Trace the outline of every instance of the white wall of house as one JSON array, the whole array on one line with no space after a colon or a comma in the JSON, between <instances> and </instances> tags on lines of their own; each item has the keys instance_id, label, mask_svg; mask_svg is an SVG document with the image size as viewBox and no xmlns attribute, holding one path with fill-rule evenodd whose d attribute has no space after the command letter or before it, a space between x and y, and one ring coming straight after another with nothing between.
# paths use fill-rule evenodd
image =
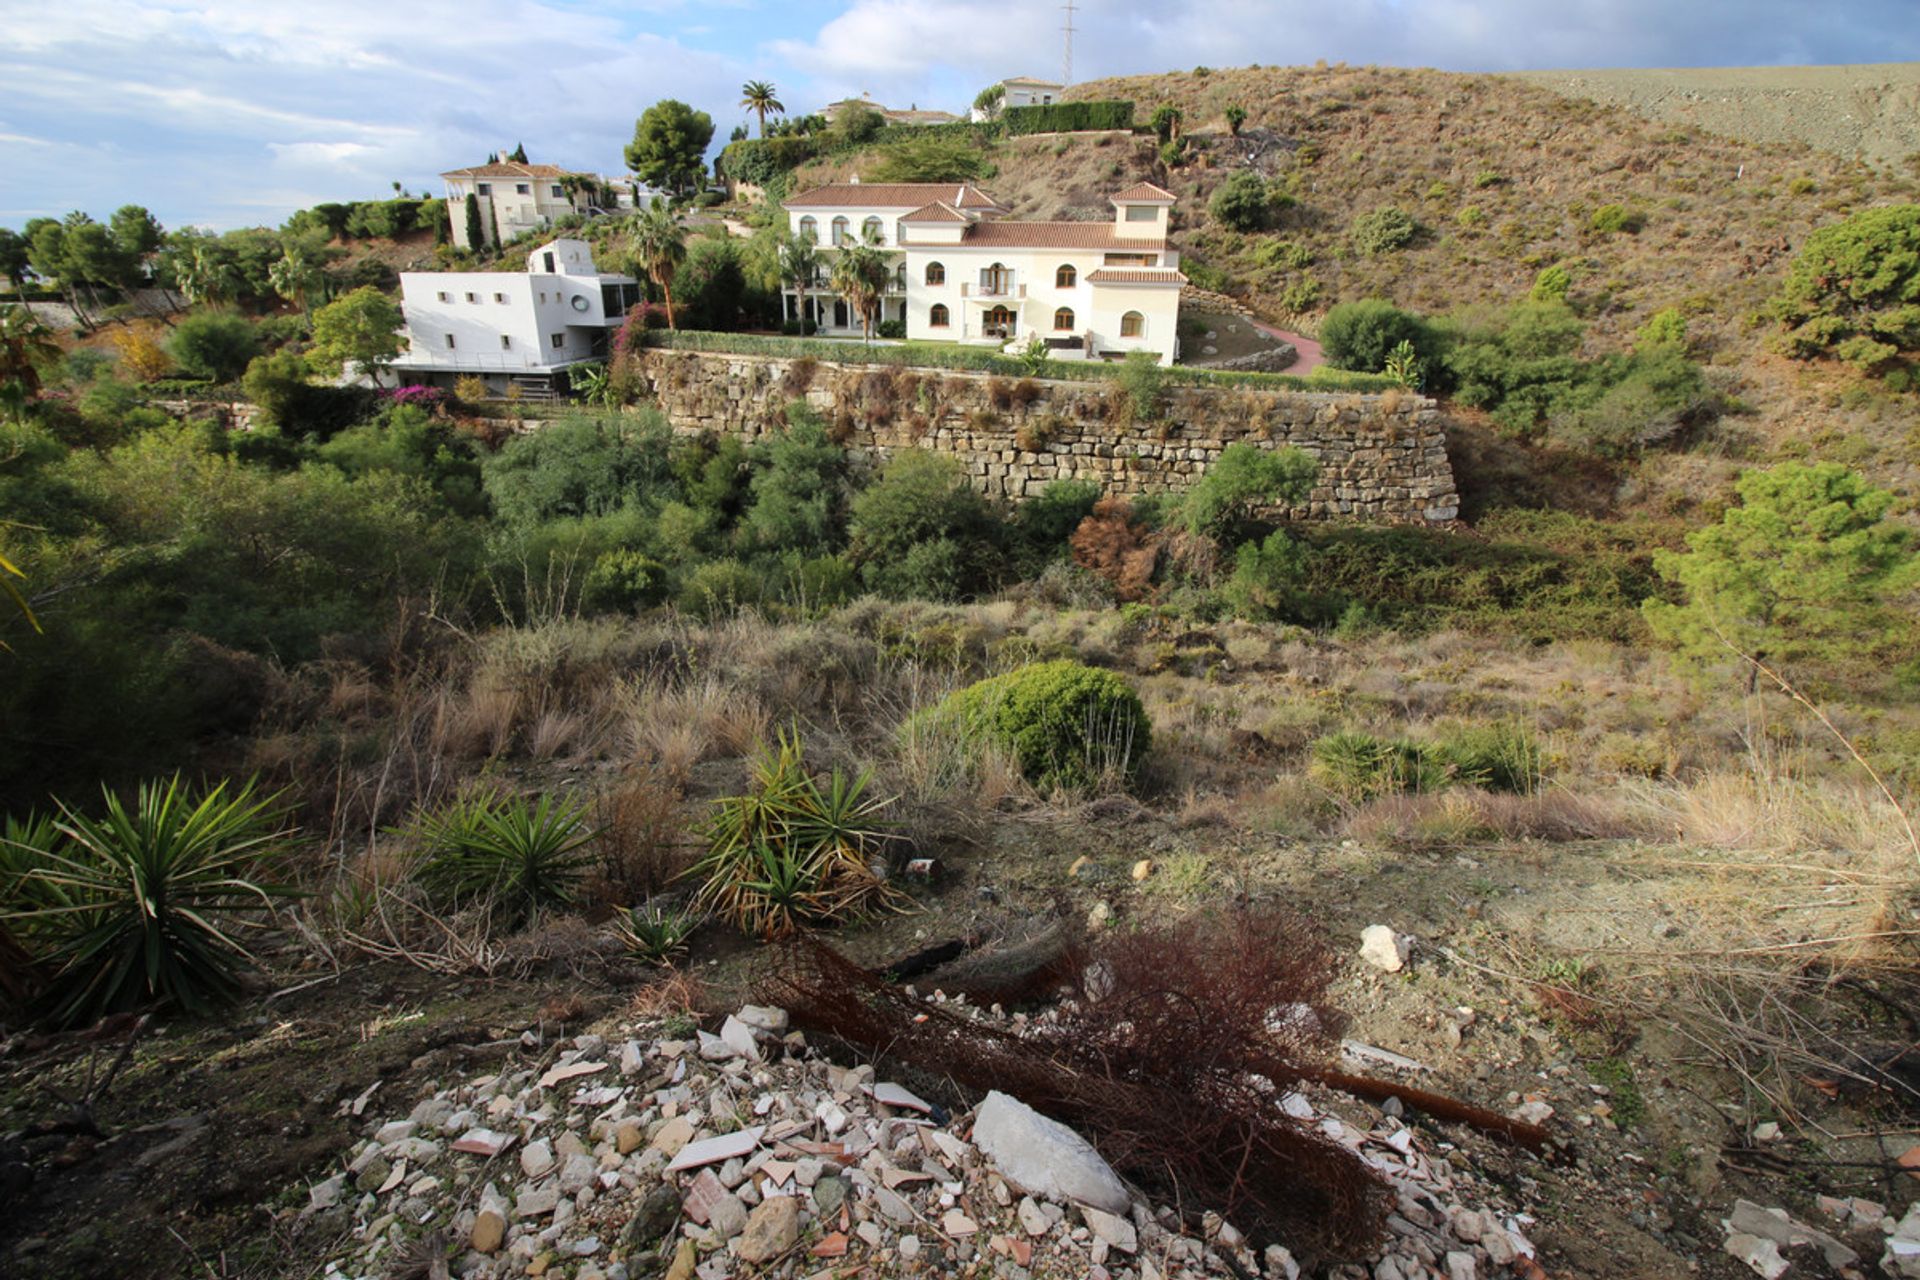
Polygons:
<instances>
[{"instance_id":1,"label":"white wall of house","mask_svg":"<svg viewBox=\"0 0 1920 1280\"><path fill-rule=\"evenodd\" d=\"M558 177L505 176L445 177L453 243L469 250L465 210L465 197L470 193L478 196L483 234L491 239L496 224L502 244L526 232L549 227L555 219L577 210ZM489 205L494 217L489 219Z\"/></svg>"},{"instance_id":2,"label":"white wall of house","mask_svg":"<svg viewBox=\"0 0 1920 1280\"><path fill-rule=\"evenodd\" d=\"M1045 105L1060 101L1064 90L1062 84L1023 78L1015 78L1002 81L1003 92L1002 107Z\"/></svg>"},{"instance_id":3,"label":"white wall of house","mask_svg":"<svg viewBox=\"0 0 1920 1280\"><path fill-rule=\"evenodd\" d=\"M909 338L974 342L1026 342L1036 336L1046 339L1085 338L1096 358L1102 353L1146 350L1158 353L1163 364L1172 362L1180 288L1166 285L1132 287L1091 284L1087 277L1104 265L1107 254L1101 250L915 245L908 251L907 330ZM1139 337L1122 334L1122 316L1137 311L1143 319ZM928 284L928 267L936 264L943 269L944 283ZM1060 358L1084 358L1087 349L1058 351ZM996 333L1001 309L1011 318L1004 333ZM946 325L937 324L936 305L947 307ZM1071 310L1070 324L1059 325L1061 309ZM1071 283L1063 284L1062 267L1071 268ZM999 292L989 292L989 281L999 281Z\"/></svg>"},{"instance_id":4,"label":"white wall of house","mask_svg":"<svg viewBox=\"0 0 1920 1280\"><path fill-rule=\"evenodd\" d=\"M821 250L820 284L809 290L807 306L823 334L846 335L864 332L859 318L843 305L836 306L838 299L826 282L831 276L834 251L838 243L861 244L869 223L875 228L879 245L888 251L885 255L891 277L897 281L906 263L906 254L900 249L901 219L920 205L906 206L867 206L832 208L788 208L790 231L795 234L811 234ZM905 320L905 296L897 286L890 286L882 300L880 320ZM798 298L790 298L787 306L798 306Z\"/></svg>"},{"instance_id":5,"label":"white wall of house","mask_svg":"<svg viewBox=\"0 0 1920 1280\"><path fill-rule=\"evenodd\" d=\"M507 373L543 373L596 356L596 344L625 318L620 307L608 311L603 285L637 286L631 277L596 272L587 242L562 238L532 251L527 272L405 272L400 279L409 350L394 365L401 371L465 371Z\"/></svg>"}]
</instances>

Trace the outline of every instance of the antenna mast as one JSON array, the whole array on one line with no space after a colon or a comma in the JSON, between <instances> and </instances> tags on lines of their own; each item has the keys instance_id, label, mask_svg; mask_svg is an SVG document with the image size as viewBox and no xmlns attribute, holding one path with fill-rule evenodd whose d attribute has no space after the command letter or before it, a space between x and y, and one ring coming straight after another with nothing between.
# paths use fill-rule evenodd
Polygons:
<instances>
[{"instance_id":1,"label":"antenna mast","mask_svg":"<svg viewBox=\"0 0 1920 1280\"><path fill-rule=\"evenodd\" d=\"M1075 32L1074 19L1076 8L1074 0L1065 0L1061 7L1065 14L1065 22L1062 28L1064 35L1063 85L1071 85L1073 78L1073 56L1072 52L1073 38Z\"/></svg>"}]
</instances>

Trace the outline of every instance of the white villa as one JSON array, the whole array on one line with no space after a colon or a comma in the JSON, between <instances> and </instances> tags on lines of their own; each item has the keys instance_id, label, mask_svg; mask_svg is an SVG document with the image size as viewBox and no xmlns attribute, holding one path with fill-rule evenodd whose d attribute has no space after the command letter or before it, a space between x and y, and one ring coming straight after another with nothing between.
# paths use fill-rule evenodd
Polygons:
<instances>
[{"instance_id":1,"label":"white villa","mask_svg":"<svg viewBox=\"0 0 1920 1280\"><path fill-rule=\"evenodd\" d=\"M483 238L489 243L506 243L522 233L550 226L557 217L572 213L584 213L593 207L594 194L584 184L600 185L604 182L596 175L568 171L557 166L506 161L443 172L453 243L468 250L478 247L470 243L464 203L469 193L477 197Z\"/></svg>"},{"instance_id":2,"label":"white villa","mask_svg":"<svg viewBox=\"0 0 1920 1280\"><path fill-rule=\"evenodd\" d=\"M1117 359L1135 350L1153 353L1162 365L1172 363L1177 353L1177 321L1181 288L1187 283L1168 238L1172 193L1150 183L1138 183L1110 197L1114 218L1099 222L1027 222L1002 219L1003 206L972 184L864 184L856 181L813 188L786 201L792 232L815 240L827 258L838 247L869 240L886 251L892 279L882 301L880 320L904 320L906 337L994 345L1024 345L1038 336L1058 359ZM808 317L822 334L860 334L860 319L829 287L827 269L804 299ZM799 292L789 286L783 292L783 320L799 316Z\"/></svg>"},{"instance_id":3,"label":"white villa","mask_svg":"<svg viewBox=\"0 0 1920 1280\"><path fill-rule=\"evenodd\" d=\"M514 382L528 390L547 391L554 374L573 364L607 357L611 335L642 295L634 277L597 271L587 242L562 237L534 249L523 272L404 272L400 277L408 348L392 365L406 383L449 386L460 376L481 376L496 393Z\"/></svg>"},{"instance_id":4,"label":"white villa","mask_svg":"<svg viewBox=\"0 0 1920 1280\"><path fill-rule=\"evenodd\" d=\"M1011 77L999 82L1003 94L995 112L1014 107L1048 105L1062 100L1065 86L1061 83L1026 77ZM970 113L970 119L976 123L990 119L994 113L975 106Z\"/></svg>"}]
</instances>

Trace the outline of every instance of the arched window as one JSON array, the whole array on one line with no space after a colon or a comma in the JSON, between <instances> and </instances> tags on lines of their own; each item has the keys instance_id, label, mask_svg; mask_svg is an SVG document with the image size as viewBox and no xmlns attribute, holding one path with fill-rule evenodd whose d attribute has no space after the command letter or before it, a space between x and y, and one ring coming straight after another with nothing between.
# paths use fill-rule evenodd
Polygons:
<instances>
[{"instance_id":1,"label":"arched window","mask_svg":"<svg viewBox=\"0 0 1920 1280\"><path fill-rule=\"evenodd\" d=\"M1142 314L1136 311L1131 311L1124 314L1121 319L1120 333L1122 337L1131 338L1137 338L1144 335L1144 318Z\"/></svg>"},{"instance_id":2,"label":"arched window","mask_svg":"<svg viewBox=\"0 0 1920 1280\"><path fill-rule=\"evenodd\" d=\"M869 244L879 244L884 242L883 223L878 216L869 216L863 224L863 239Z\"/></svg>"},{"instance_id":3,"label":"arched window","mask_svg":"<svg viewBox=\"0 0 1920 1280\"><path fill-rule=\"evenodd\" d=\"M800 219L798 229L800 236L809 243L818 243L817 226L816 218L808 214Z\"/></svg>"},{"instance_id":4,"label":"arched window","mask_svg":"<svg viewBox=\"0 0 1920 1280\"><path fill-rule=\"evenodd\" d=\"M950 327L949 308L944 304L934 304L929 310L929 327Z\"/></svg>"},{"instance_id":5,"label":"arched window","mask_svg":"<svg viewBox=\"0 0 1920 1280\"><path fill-rule=\"evenodd\" d=\"M1077 271L1071 264L1063 264L1056 270L1056 288L1073 288L1077 282Z\"/></svg>"},{"instance_id":6,"label":"arched window","mask_svg":"<svg viewBox=\"0 0 1920 1280\"><path fill-rule=\"evenodd\" d=\"M836 216L831 224L832 232L832 242L835 247L845 246L849 240L849 220L844 216Z\"/></svg>"},{"instance_id":7,"label":"arched window","mask_svg":"<svg viewBox=\"0 0 1920 1280\"><path fill-rule=\"evenodd\" d=\"M929 262L925 269L925 285L930 286L944 286L946 279L944 264L937 262Z\"/></svg>"},{"instance_id":8,"label":"arched window","mask_svg":"<svg viewBox=\"0 0 1920 1280\"><path fill-rule=\"evenodd\" d=\"M1054 330L1066 331L1073 330L1075 323L1075 316L1072 309L1063 307L1056 310L1054 314Z\"/></svg>"}]
</instances>

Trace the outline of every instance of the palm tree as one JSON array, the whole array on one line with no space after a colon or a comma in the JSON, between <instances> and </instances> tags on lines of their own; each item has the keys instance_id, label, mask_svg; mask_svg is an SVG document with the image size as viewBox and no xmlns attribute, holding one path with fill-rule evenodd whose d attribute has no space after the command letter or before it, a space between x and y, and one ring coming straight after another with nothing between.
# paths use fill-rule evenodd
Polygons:
<instances>
[{"instance_id":1,"label":"palm tree","mask_svg":"<svg viewBox=\"0 0 1920 1280\"><path fill-rule=\"evenodd\" d=\"M0 309L0 407L8 420L25 421L28 406L37 399L42 385L38 367L59 359L62 353L46 326L24 307L10 305Z\"/></svg>"},{"instance_id":2,"label":"palm tree","mask_svg":"<svg viewBox=\"0 0 1920 1280\"><path fill-rule=\"evenodd\" d=\"M319 265L303 253L290 248L268 268L268 280L279 296L288 301L298 302L304 315L311 321L310 295L320 284L322 273Z\"/></svg>"},{"instance_id":3,"label":"palm tree","mask_svg":"<svg viewBox=\"0 0 1920 1280\"><path fill-rule=\"evenodd\" d=\"M661 197L656 196L647 210L636 216L633 226L634 248L650 279L663 291L670 330L677 328L671 287L673 276L686 257L684 230Z\"/></svg>"},{"instance_id":4,"label":"palm tree","mask_svg":"<svg viewBox=\"0 0 1920 1280\"><path fill-rule=\"evenodd\" d=\"M791 286L796 291L800 315L800 334L806 336L808 291L817 278L821 260L817 245L810 238L795 232L782 242L779 253L782 282Z\"/></svg>"},{"instance_id":5,"label":"palm tree","mask_svg":"<svg viewBox=\"0 0 1920 1280\"><path fill-rule=\"evenodd\" d=\"M877 246L870 231L865 241L841 248L836 255L831 274L831 284L847 301L852 310L860 316L866 341L871 342L874 325L889 277L886 254Z\"/></svg>"},{"instance_id":6,"label":"palm tree","mask_svg":"<svg viewBox=\"0 0 1920 1280\"><path fill-rule=\"evenodd\" d=\"M781 114L785 111L784 104L778 100L773 83L755 80L747 82L742 86L743 98L740 105L758 116L760 137L766 137L766 118L769 113Z\"/></svg>"}]
</instances>

